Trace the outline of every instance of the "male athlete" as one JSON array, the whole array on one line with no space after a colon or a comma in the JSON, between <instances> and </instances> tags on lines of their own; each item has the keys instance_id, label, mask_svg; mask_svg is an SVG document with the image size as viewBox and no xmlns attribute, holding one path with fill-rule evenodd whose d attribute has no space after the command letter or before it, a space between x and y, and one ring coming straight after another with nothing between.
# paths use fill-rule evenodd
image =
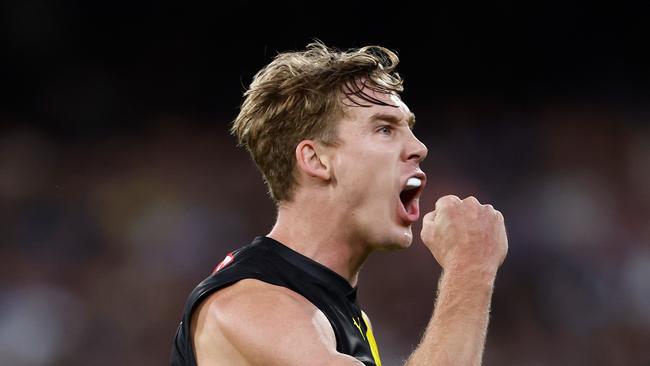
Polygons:
<instances>
[{"instance_id":1,"label":"male athlete","mask_svg":"<svg viewBox=\"0 0 650 366\"><path fill-rule=\"evenodd\" d=\"M172 366L277 365L381 366L380 356L369 319L356 303L356 286L360 268L371 251L409 247L413 239L411 225L420 218L419 199L427 179L419 166L428 150L412 133L414 116L400 98L403 82L395 70L399 58L386 48L373 46L347 51L332 50L316 42L303 51L280 54L254 77L231 131L245 146L263 175L278 209L277 221L268 235L256 237L251 243L229 254L211 275L190 294L172 349ZM434 313L418 347L411 355L405 365L480 365L482 357L494 280L508 249L503 216L490 205L482 205L473 197L444 196L436 202L435 209L424 216L421 238L443 269Z\"/></svg>"}]
</instances>

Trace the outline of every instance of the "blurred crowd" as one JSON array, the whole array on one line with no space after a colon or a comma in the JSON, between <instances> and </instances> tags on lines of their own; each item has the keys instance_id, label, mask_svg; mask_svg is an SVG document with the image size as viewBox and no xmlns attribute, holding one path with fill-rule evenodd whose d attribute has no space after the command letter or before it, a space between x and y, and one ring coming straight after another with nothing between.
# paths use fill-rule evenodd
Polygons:
<instances>
[{"instance_id":1,"label":"blurred crowd","mask_svg":"<svg viewBox=\"0 0 650 366\"><path fill-rule=\"evenodd\" d=\"M269 231L276 213L261 178L245 151L239 149L227 131L227 118L206 123L181 116L157 116L145 128L67 140L31 125L7 124L0 132L0 364L16 366L67 365L165 365L185 299L193 287L230 251ZM549 103L525 107L485 103L450 103L442 108L413 107L418 119L415 132L430 150L423 167L430 180L420 206L428 212L437 198L445 194L472 195L505 213L510 249L496 283L484 365L616 365L647 366L650 360L650 110L601 105ZM439 267L417 237L409 250L372 255L362 272L359 287L360 304L372 319L385 366L399 364L415 346L433 309Z\"/></svg>"}]
</instances>

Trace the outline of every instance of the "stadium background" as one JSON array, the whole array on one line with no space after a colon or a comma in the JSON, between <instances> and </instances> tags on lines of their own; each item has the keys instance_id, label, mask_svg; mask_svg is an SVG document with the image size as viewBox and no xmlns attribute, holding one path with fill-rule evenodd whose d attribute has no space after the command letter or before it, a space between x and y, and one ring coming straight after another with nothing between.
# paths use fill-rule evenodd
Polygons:
<instances>
[{"instance_id":1,"label":"stadium background","mask_svg":"<svg viewBox=\"0 0 650 366\"><path fill-rule=\"evenodd\" d=\"M0 171L0 356L5 365L165 365L186 294L227 252L270 230L275 211L255 166L227 132L251 76L279 51L302 48L314 37L340 49L378 43L399 52L406 90L403 97L417 116L416 134L429 146L429 157L423 165L430 179L422 205L426 210L443 194L474 195L504 212L511 250L497 280L484 365L650 365L650 104L647 9L621 3L599 6L586 2L494 2L489 4L329 3L240 1L223 3L98 2L27 0L4 2L0 8L1 34ZM408 251L372 255L360 277L360 303L373 320L385 365L396 365L413 350L431 312L439 269L418 238Z\"/></svg>"}]
</instances>

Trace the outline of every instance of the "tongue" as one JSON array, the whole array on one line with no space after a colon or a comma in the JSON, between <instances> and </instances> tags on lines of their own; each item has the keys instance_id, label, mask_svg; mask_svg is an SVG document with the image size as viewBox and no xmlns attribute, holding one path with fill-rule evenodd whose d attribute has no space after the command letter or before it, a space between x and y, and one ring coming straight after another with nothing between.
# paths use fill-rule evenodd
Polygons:
<instances>
[{"instance_id":1,"label":"tongue","mask_svg":"<svg viewBox=\"0 0 650 366\"><path fill-rule=\"evenodd\" d=\"M406 211L408 212L409 206L413 199L415 194L416 194L416 190L412 189L410 190L406 190L401 192L400 197L400 199Z\"/></svg>"},{"instance_id":2,"label":"tongue","mask_svg":"<svg viewBox=\"0 0 650 366\"><path fill-rule=\"evenodd\" d=\"M400 194L400 202L402 207L399 210L401 215L406 222L410 223L415 221L418 219L419 213L417 203L413 196L418 191L414 190L405 191Z\"/></svg>"}]
</instances>

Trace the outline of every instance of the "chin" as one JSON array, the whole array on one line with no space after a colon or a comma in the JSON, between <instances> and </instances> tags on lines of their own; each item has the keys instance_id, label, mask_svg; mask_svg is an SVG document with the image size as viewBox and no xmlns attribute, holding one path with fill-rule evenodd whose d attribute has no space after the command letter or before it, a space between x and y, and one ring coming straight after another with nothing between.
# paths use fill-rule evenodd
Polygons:
<instances>
[{"instance_id":1,"label":"chin","mask_svg":"<svg viewBox=\"0 0 650 366\"><path fill-rule=\"evenodd\" d=\"M396 250L408 248L411 244L413 240L411 226L406 227L402 227L385 236L382 240L377 240L378 245L374 248L377 250Z\"/></svg>"}]
</instances>

